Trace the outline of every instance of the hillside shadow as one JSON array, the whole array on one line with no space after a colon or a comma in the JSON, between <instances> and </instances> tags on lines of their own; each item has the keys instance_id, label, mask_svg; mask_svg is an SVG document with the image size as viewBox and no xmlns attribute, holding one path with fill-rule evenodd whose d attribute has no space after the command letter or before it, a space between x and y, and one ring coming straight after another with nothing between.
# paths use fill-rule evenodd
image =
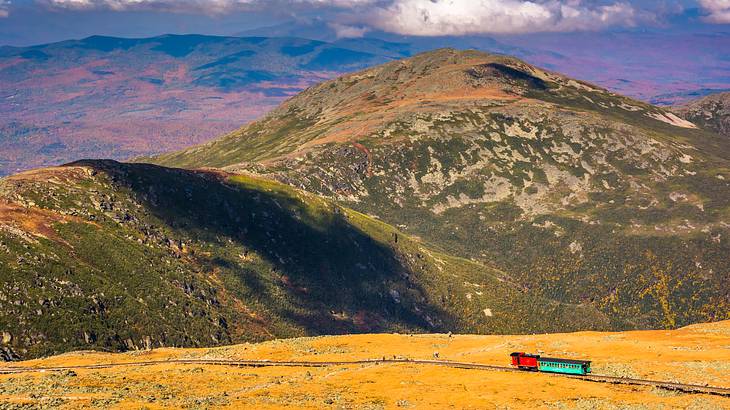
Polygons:
<instances>
[{"instance_id":1,"label":"hillside shadow","mask_svg":"<svg viewBox=\"0 0 730 410\"><path fill-rule=\"evenodd\" d=\"M196 241L196 249L208 248L192 256L205 273L218 272L226 284L227 292L232 291L246 303L262 306L272 315L303 329L310 335L386 331L456 331L459 321L441 307L429 302L428 292L417 281L418 274L392 246L378 242L351 224L338 208L323 204L315 205L299 198L290 190L269 189L229 182L221 173L166 168L147 164L123 164L112 161L82 161L72 164L87 166L110 175L115 184L130 189L150 213L163 222L170 237ZM259 255L265 262L255 260Z\"/></svg>"}]
</instances>

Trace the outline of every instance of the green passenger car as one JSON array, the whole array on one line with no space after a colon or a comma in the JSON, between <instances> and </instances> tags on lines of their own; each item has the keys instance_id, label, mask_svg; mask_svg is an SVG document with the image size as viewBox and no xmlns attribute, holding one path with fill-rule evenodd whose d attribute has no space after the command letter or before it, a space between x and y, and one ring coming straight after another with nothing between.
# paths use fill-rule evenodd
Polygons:
<instances>
[{"instance_id":1,"label":"green passenger car","mask_svg":"<svg viewBox=\"0 0 730 410\"><path fill-rule=\"evenodd\" d=\"M557 373L568 374L584 375L591 372L590 361L577 360L543 357L538 358L538 370L540 371Z\"/></svg>"}]
</instances>

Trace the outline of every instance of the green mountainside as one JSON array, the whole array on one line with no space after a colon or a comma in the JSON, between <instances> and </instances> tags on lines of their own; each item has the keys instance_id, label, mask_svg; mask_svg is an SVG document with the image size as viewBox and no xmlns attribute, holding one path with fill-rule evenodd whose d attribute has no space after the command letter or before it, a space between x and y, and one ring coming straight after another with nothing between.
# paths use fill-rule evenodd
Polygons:
<instances>
[{"instance_id":1,"label":"green mountainside","mask_svg":"<svg viewBox=\"0 0 730 410\"><path fill-rule=\"evenodd\" d=\"M379 221L317 197L271 181L210 171L191 171L109 161L82 161L68 166L32 171L0 179L0 308L1 354L5 359L27 358L87 348L121 350L168 346L204 346L294 336L378 331L499 333L542 332L588 328L603 329L617 326L594 307L562 304L534 295L511 282L503 273L468 260L448 256Z\"/></svg>"},{"instance_id":2,"label":"green mountainside","mask_svg":"<svg viewBox=\"0 0 730 410\"><path fill-rule=\"evenodd\" d=\"M534 67L511 57L445 49L386 64L315 86L292 98L264 118L206 145L141 161L188 168L215 167L238 173L256 173L329 198L340 204L378 218L449 253L495 268L532 294L567 303L593 307L609 317L614 328L676 327L692 322L730 319L730 139L708 132L666 110L608 92L604 89Z\"/></svg>"},{"instance_id":3,"label":"green mountainside","mask_svg":"<svg viewBox=\"0 0 730 410\"><path fill-rule=\"evenodd\" d=\"M730 137L730 92L713 94L691 101L688 103L674 108L678 115L685 119L690 121L705 129L716 132L725 136Z\"/></svg>"}]
</instances>

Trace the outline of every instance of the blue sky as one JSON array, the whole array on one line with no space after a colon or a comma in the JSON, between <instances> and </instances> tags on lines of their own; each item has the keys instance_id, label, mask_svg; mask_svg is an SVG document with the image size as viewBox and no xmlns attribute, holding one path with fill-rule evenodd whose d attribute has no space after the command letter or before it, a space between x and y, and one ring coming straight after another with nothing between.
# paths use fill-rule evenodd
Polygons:
<instances>
[{"instance_id":1,"label":"blue sky","mask_svg":"<svg viewBox=\"0 0 730 410\"><path fill-rule=\"evenodd\" d=\"M29 45L99 34L129 37L142 37L170 33L194 33L226 35L292 20L316 19L325 23L340 37L354 37L366 35L371 31L413 36L507 35L552 32L571 32L653 28L681 30L685 25L712 30L730 31L730 0L670 0L648 1L599 0L287 0L0 0L0 45Z\"/></svg>"}]
</instances>

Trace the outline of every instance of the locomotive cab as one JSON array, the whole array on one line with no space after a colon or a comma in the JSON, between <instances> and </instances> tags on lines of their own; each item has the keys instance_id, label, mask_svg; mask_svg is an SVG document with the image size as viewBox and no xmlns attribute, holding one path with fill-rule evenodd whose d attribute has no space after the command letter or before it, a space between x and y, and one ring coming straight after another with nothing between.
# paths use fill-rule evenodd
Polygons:
<instances>
[{"instance_id":1,"label":"locomotive cab","mask_svg":"<svg viewBox=\"0 0 730 410\"><path fill-rule=\"evenodd\" d=\"M511 358L511 365L523 370L527 370L538 371L538 359L541 357L538 355L529 354L522 352L514 352L510 354Z\"/></svg>"}]
</instances>

